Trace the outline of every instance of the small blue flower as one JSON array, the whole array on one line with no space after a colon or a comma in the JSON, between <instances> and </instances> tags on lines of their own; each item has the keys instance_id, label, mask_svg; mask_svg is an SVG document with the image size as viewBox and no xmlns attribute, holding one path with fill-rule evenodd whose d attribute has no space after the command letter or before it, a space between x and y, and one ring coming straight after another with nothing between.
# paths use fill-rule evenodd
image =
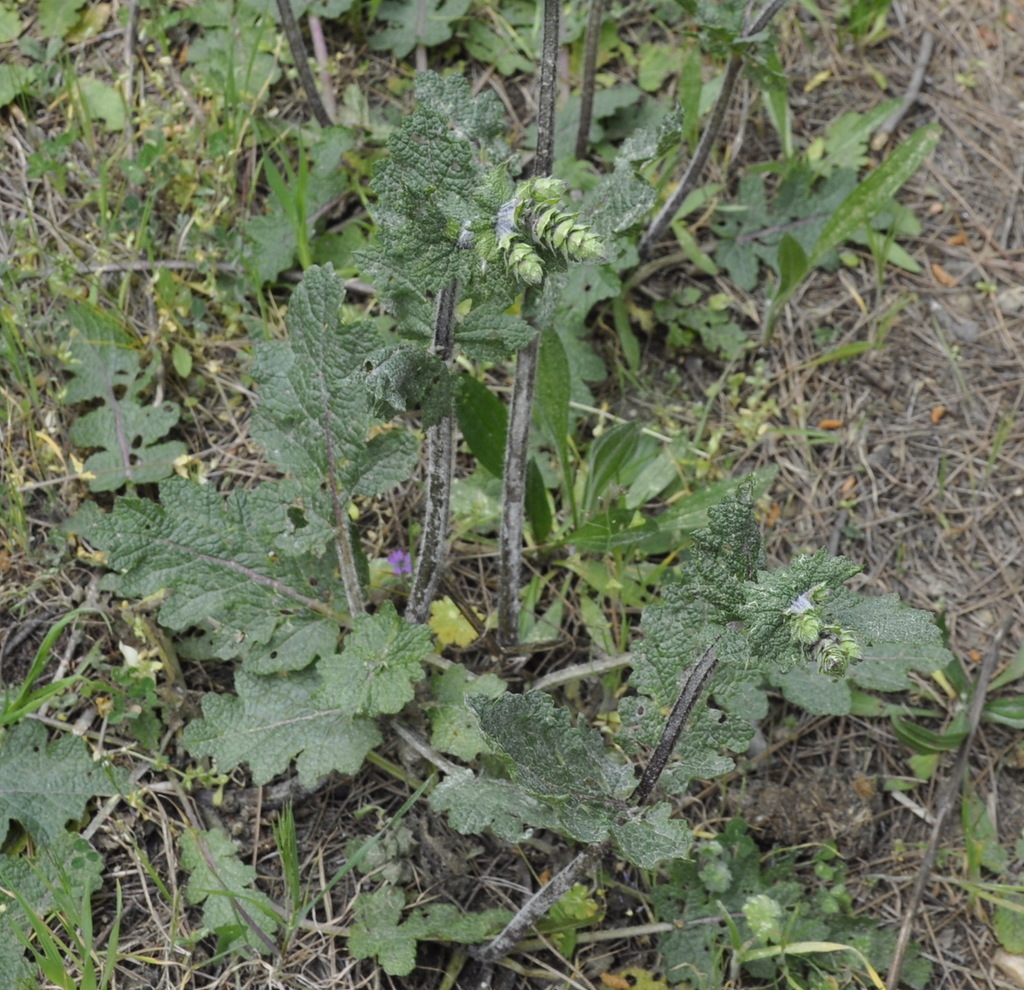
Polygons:
<instances>
[{"instance_id":1,"label":"small blue flower","mask_svg":"<svg viewBox=\"0 0 1024 990\"><path fill-rule=\"evenodd\" d=\"M388 563L392 566L395 576L399 576L412 573L411 561L411 557L409 553L400 549L396 549L391 552L387 558Z\"/></svg>"}]
</instances>

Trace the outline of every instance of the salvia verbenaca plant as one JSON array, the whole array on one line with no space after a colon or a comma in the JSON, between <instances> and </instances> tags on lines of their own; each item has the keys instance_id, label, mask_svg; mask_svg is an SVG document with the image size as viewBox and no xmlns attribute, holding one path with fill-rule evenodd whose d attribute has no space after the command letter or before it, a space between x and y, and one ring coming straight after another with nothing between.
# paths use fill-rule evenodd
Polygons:
<instances>
[{"instance_id":1,"label":"salvia verbenaca plant","mask_svg":"<svg viewBox=\"0 0 1024 990\"><path fill-rule=\"evenodd\" d=\"M473 98L465 79L422 74L417 79L418 104L396 129L373 180L378 241L359 260L394 319L394 335L384 337L370 320L342 320L343 284L331 267L310 267L290 300L286 340L257 343L254 373L260 392L251 433L282 477L223 495L199 478L162 481L157 502L129 494L105 514L89 504L73 526L105 556L107 588L126 598L149 599L185 658L236 661L234 695L210 693L182 739L192 757L213 759L222 773L245 763L257 785L293 767L304 785L330 772L355 773L381 743L388 719L408 737L402 711L426 704L431 735L416 743L445 776L428 798L456 830L518 841L537 828L557 832L583 851L518 911L460 917L448 905L406 909L404 892L389 885L359 896L348 948L398 976L412 971L417 940L443 938L473 944L477 986L487 985L489 968L588 870L609 852L644 870L688 854L693 833L672 804L694 778L713 778L729 770L767 711L767 687L815 713L848 712L851 686L891 692L906 687L909 671L935 669L949 658L929 617L889 597L863 597L844 588L858 567L823 552L768 569L749 485L710 512L710 522L645 618L613 744L539 691L512 694L497 676L439 663L425 620L445 557L459 377L453 357L493 363L519 353L520 414L509 416L525 438L533 412L531 379L540 341L565 349L555 314L595 301L572 280L622 287L618 272L636 260L635 239L657 196L640 170L680 140L678 113L624 141L614 167L571 207L565 184L550 177L550 119L537 133L541 167L524 180L506 143L501 105L490 93ZM419 455L419 438L393 421L416 409L425 434L428 466L423 529L404 618L389 600L367 609L367 562L348 509L356 497L374 497L410 479ZM505 504L521 511L526 464L510 434L505 453ZM502 569L503 641L516 644L518 566ZM262 952L273 943L274 926L246 914L248 941ZM510 554L521 553L521 531L502 525Z\"/></svg>"}]
</instances>

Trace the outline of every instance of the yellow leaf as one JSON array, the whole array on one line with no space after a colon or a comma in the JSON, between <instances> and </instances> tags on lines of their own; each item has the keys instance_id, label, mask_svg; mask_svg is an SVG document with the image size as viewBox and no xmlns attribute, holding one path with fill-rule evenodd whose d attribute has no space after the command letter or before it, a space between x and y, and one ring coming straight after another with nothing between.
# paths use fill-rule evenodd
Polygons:
<instances>
[{"instance_id":1,"label":"yellow leaf","mask_svg":"<svg viewBox=\"0 0 1024 990\"><path fill-rule=\"evenodd\" d=\"M812 77L804 86L804 92L808 94L830 79L831 75L831 70L823 70Z\"/></svg>"},{"instance_id":2,"label":"yellow leaf","mask_svg":"<svg viewBox=\"0 0 1024 990\"><path fill-rule=\"evenodd\" d=\"M446 597L431 603L428 625L436 636L439 644L443 646L452 645L467 646L477 638L477 632L450 598Z\"/></svg>"}]
</instances>

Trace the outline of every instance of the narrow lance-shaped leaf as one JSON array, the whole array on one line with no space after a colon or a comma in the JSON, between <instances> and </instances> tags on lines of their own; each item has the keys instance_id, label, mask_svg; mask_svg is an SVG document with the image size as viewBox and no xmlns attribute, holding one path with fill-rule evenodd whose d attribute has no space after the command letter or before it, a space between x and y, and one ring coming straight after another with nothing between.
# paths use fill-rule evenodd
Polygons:
<instances>
[{"instance_id":1,"label":"narrow lance-shaped leaf","mask_svg":"<svg viewBox=\"0 0 1024 990\"><path fill-rule=\"evenodd\" d=\"M918 169L935 147L941 135L941 126L930 125L920 129L899 144L889 157L861 182L829 219L819 236L809 261L812 267L829 251L847 239L863 227L884 208L890 199Z\"/></svg>"}]
</instances>

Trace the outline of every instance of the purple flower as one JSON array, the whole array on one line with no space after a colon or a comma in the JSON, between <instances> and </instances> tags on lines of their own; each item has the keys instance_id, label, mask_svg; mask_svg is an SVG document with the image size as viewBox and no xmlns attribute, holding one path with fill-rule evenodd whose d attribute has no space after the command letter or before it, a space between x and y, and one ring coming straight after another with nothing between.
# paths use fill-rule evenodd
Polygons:
<instances>
[{"instance_id":1,"label":"purple flower","mask_svg":"<svg viewBox=\"0 0 1024 990\"><path fill-rule=\"evenodd\" d=\"M412 574L411 557L409 553L400 549L395 549L388 555L387 560L392 567L395 575Z\"/></svg>"}]
</instances>

